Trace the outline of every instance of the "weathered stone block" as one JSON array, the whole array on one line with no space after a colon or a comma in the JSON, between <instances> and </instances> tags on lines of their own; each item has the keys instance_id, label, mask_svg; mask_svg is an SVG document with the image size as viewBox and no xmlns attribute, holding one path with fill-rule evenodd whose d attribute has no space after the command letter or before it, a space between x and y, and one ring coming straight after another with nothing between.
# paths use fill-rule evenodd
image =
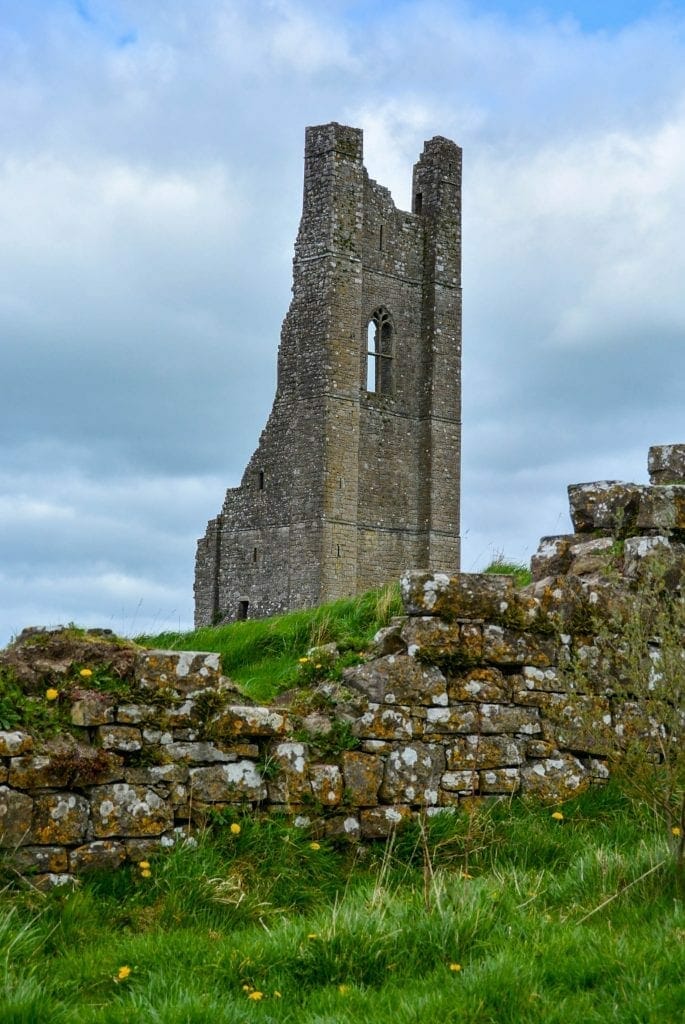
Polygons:
<instances>
[{"instance_id":1,"label":"weathered stone block","mask_svg":"<svg viewBox=\"0 0 685 1024\"><path fill-rule=\"evenodd\" d=\"M381 800L393 803L412 803L432 805L437 804L441 776L445 769L445 753L442 744L433 744L417 742L411 744L399 745L387 756L383 780L380 791Z\"/></svg>"},{"instance_id":2,"label":"weathered stone block","mask_svg":"<svg viewBox=\"0 0 685 1024\"><path fill-rule=\"evenodd\" d=\"M326 819L324 823L324 833L328 838L344 839L355 841L359 839L361 834L361 822L358 816L347 814Z\"/></svg>"},{"instance_id":3,"label":"weathered stone block","mask_svg":"<svg viewBox=\"0 0 685 1024\"><path fill-rule=\"evenodd\" d=\"M77 875L92 870L114 870L121 866L127 858L125 844L107 840L99 840L77 847L69 852L69 869Z\"/></svg>"},{"instance_id":4,"label":"weathered stone block","mask_svg":"<svg viewBox=\"0 0 685 1024\"><path fill-rule=\"evenodd\" d=\"M573 535L556 535L541 538L537 552L531 557L531 574L534 581L565 574L570 566L572 557L570 551L571 545L577 538Z\"/></svg>"},{"instance_id":5,"label":"weathered stone block","mask_svg":"<svg viewBox=\"0 0 685 1024\"><path fill-rule=\"evenodd\" d=\"M444 773L441 778L441 785L442 789L452 792L456 792L465 795L478 792L480 783L479 772L471 770L452 770Z\"/></svg>"},{"instance_id":6,"label":"weathered stone block","mask_svg":"<svg viewBox=\"0 0 685 1024\"><path fill-rule=\"evenodd\" d=\"M563 690L563 683L559 676L557 669L553 668L542 669L531 666L524 666L522 672L522 679L523 685L527 690L551 692Z\"/></svg>"},{"instance_id":7,"label":"weathered stone block","mask_svg":"<svg viewBox=\"0 0 685 1024\"><path fill-rule=\"evenodd\" d=\"M320 804L326 807L338 806L343 800L343 777L339 767L335 765L321 764L312 764L309 769L312 797Z\"/></svg>"},{"instance_id":8,"label":"weathered stone block","mask_svg":"<svg viewBox=\"0 0 685 1024\"><path fill-rule=\"evenodd\" d=\"M37 796L34 802L34 810L30 834L30 842L37 845L61 845L82 842L88 831L90 812L88 801L78 794L63 791Z\"/></svg>"},{"instance_id":9,"label":"weathered stone block","mask_svg":"<svg viewBox=\"0 0 685 1024\"><path fill-rule=\"evenodd\" d=\"M648 467L651 483L656 485L673 484L685 484L685 445L680 444L653 446L649 448L648 459Z\"/></svg>"},{"instance_id":10,"label":"weathered stone block","mask_svg":"<svg viewBox=\"0 0 685 1024\"><path fill-rule=\"evenodd\" d=\"M68 869L68 857L66 849L61 846L25 846L14 850L10 857L10 861L15 870L23 874L44 873L65 873Z\"/></svg>"},{"instance_id":11,"label":"weathered stone block","mask_svg":"<svg viewBox=\"0 0 685 1024\"><path fill-rule=\"evenodd\" d=\"M238 760L238 756L235 752L222 750L218 745L207 741L199 741L197 742L172 742L163 745L164 755L175 762L184 762L188 764L206 764L234 762Z\"/></svg>"},{"instance_id":12,"label":"weathered stone block","mask_svg":"<svg viewBox=\"0 0 685 1024\"><path fill-rule=\"evenodd\" d=\"M229 706L222 713L212 718L210 724L213 732L222 737L233 738L254 736L259 737L280 737L285 735L289 728L286 716L267 707L251 706Z\"/></svg>"},{"instance_id":13,"label":"weathered stone block","mask_svg":"<svg viewBox=\"0 0 685 1024\"><path fill-rule=\"evenodd\" d=\"M114 699L111 694L104 693L97 691L82 691L82 696L71 705L70 717L73 725L84 727L99 726L114 722L115 714L113 705Z\"/></svg>"},{"instance_id":14,"label":"weathered stone block","mask_svg":"<svg viewBox=\"0 0 685 1024\"><path fill-rule=\"evenodd\" d=\"M484 703L457 706L446 709L428 709L425 730L425 737L459 733L480 735L511 734L536 735L541 731L538 708Z\"/></svg>"},{"instance_id":15,"label":"weathered stone block","mask_svg":"<svg viewBox=\"0 0 685 1024\"><path fill-rule=\"evenodd\" d=\"M116 720L118 724L136 725L147 724L157 724L161 717L162 712L160 708L154 707L148 705L130 704L121 704L116 709ZM165 715L170 713L168 710Z\"/></svg>"},{"instance_id":16,"label":"weathered stone block","mask_svg":"<svg viewBox=\"0 0 685 1024\"><path fill-rule=\"evenodd\" d=\"M387 838L399 827L411 820L412 815L410 807L403 805L395 805L391 806L381 806L362 810L360 816L362 838L375 839Z\"/></svg>"},{"instance_id":17,"label":"weathered stone block","mask_svg":"<svg viewBox=\"0 0 685 1024\"><path fill-rule=\"evenodd\" d=\"M28 753L33 749L34 742L32 737L27 733L21 730L9 730L7 731L0 731L0 756L7 756L12 757Z\"/></svg>"},{"instance_id":18,"label":"weathered stone block","mask_svg":"<svg viewBox=\"0 0 685 1024\"><path fill-rule=\"evenodd\" d=\"M200 690L219 685L221 678L220 656L216 653L149 650L137 653L135 665L135 679L139 689L153 691L161 689L168 689L184 695Z\"/></svg>"},{"instance_id":19,"label":"weathered stone block","mask_svg":"<svg viewBox=\"0 0 685 1024\"><path fill-rule=\"evenodd\" d=\"M510 736L484 735L466 735L456 739L453 744L446 748L447 766L449 770L485 769L520 765L523 760L521 743Z\"/></svg>"},{"instance_id":20,"label":"weathered stone block","mask_svg":"<svg viewBox=\"0 0 685 1024\"><path fill-rule=\"evenodd\" d=\"M361 739L400 740L409 740L413 735L413 720L408 708L398 707L389 707L377 704L369 704L369 708L352 726L353 735Z\"/></svg>"},{"instance_id":21,"label":"weathered stone block","mask_svg":"<svg viewBox=\"0 0 685 1024\"><path fill-rule=\"evenodd\" d=\"M191 769L189 775L189 783L193 801L197 800L204 803L235 803L243 801L261 801L267 797L267 789L256 765L247 759L233 764L222 764Z\"/></svg>"},{"instance_id":22,"label":"weathered stone block","mask_svg":"<svg viewBox=\"0 0 685 1024\"><path fill-rule=\"evenodd\" d=\"M450 701L478 702L482 701L490 703L509 700L511 687L507 679L500 670L494 667L478 667L449 680L448 692Z\"/></svg>"},{"instance_id":23,"label":"weathered stone block","mask_svg":"<svg viewBox=\"0 0 685 1024\"><path fill-rule=\"evenodd\" d=\"M611 553L615 543L613 537L599 537L580 543L573 544L570 549L571 561L567 571L571 574L576 576L599 575L605 575L611 568Z\"/></svg>"},{"instance_id":24,"label":"weathered stone block","mask_svg":"<svg viewBox=\"0 0 685 1024\"><path fill-rule=\"evenodd\" d=\"M401 636L401 631L405 620L405 616L399 617L388 626L380 629L374 636L369 652L374 657L378 658L393 654L405 653L406 647Z\"/></svg>"},{"instance_id":25,"label":"weathered stone block","mask_svg":"<svg viewBox=\"0 0 685 1024\"><path fill-rule=\"evenodd\" d=\"M381 757L357 751L346 751L343 755L343 776L346 800L350 804L357 807L372 806L377 803L378 791L382 781L384 766Z\"/></svg>"},{"instance_id":26,"label":"weathered stone block","mask_svg":"<svg viewBox=\"0 0 685 1024\"><path fill-rule=\"evenodd\" d=\"M448 663L452 669L462 666L466 667L477 663L483 656L482 626L471 623L446 622L442 618L424 617L410 617L402 631L409 655L413 657L419 656L422 661L433 661L440 665Z\"/></svg>"},{"instance_id":27,"label":"weathered stone block","mask_svg":"<svg viewBox=\"0 0 685 1024\"><path fill-rule=\"evenodd\" d=\"M44 745L45 753L32 756L13 758L10 764L9 783L17 788L30 790L42 788L66 788L114 781L123 777L122 759L114 753L86 745L58 740Z\"/></svg>"},{"instance_id":28,"label":"weathered stone block","mask_svg":"<svg viewBox=\"0 0 685 1024\"><path fill-rule=\"evenodd\" d=\"M519 790L521 784L520 769L512 767L486 770L480 772L480 793L484 795L487 794L513 794Z\"/></svg>"},{"instance_id":29,"label":"weathered stone block","mask_svg":"<svg viewBox=\"0 0 685 1024\"><path fill-rule=\"evenodd\" d=\"M98 736L103 749L121 753L133 753L142 749L142 735L140 729L131 726L121 725L110 725L98 727Z\"/></svg>"},{"instance_id":30,"label":"weathered stone block","mask_svg":"<svg viewBox=\"0 0 685 1024\"><path fill-rule=\"evenodd\" d=\"M268 784L269 801L289 805L301 803L312 795L309 780L309 748L303 743L294 741L277 743L269 755L269 761L279 767L279 774L274 778L270 778Z\"/></svg>"},{"instance_id":31,"label":"weathered stone block","mask_svg":"<svg viewBox=\"0 0 685 1024\"><path fill-rule=\"evenodd\" d=\"M499 620L509 609L513 600L514 584L513 577L493 574L462 574L451 576L446 574L413 570L404 573L401 579L401 590L405 609L410 616L438 615L446 620L467 619Z\"/></svg>"},{"instance_id":32,"label":"weathered stone block","mask_svg":"<svg viewBox=\"0 0 685 1024\"><path fill-rule=\"evenodd\" d=\"M33 811L33 799L27 795L16 791L5 786L0 786L0 848L6 849L29 843Z\"/></svg>"},{"instance_id":33,"label":"weathered stone block","mask_svg":"<svg viewBox=\"0 0 685 1024\"><path fill-rule=\"evenodd\" d=\"M645 487L641 498L637 520L638 532L652 532L662 534L667 534L674 530L685 530L685 484L675 484L661 487Z\"/></svg>"},{"instance_id":34,"label":"weathered stone block","mask_svg":"<svg viewBox=\"0 0 685 1024\"><path fill-rule=\"evenodd\" d=\"M578 759L570 754L565 754L558 757L545 759L521 766L521 792L547 802L559 802L577 795L588 787L590 779L589 773Z\"/></svg>"},{"instance_id":35,"label":"weathered stone block","mask_svg":"<svg viewBox=\"0 0 685 1024\"><path fill-rule=\"evenodd\" d=\"M619 537L625 537L637 532L638 511L645 486L617 481L601 481L598 482L570 485L568 489L571 517L575 533L593 533Z\"/></svg>"},{"instance_id":36,"label":"weathered stone block","mask_svg":"<svg viewBox=\"0 0 685 1024\"><path fill-rule=\"evenodd\" d=\"M107 838L113 836L153 836L161 833L172 825L171 809L161 797L150 788L122 783L96 787L91 791L90 800L94 835L98 838Z\"/></svg>"},{"instance_id":37,"label":"weathered stone block","mask_svg":"<svg viewBox=\"0 0 685 1024\"><path fill-rule=\"evenodd\" d=\"M545 716L551 722L558 747L593 754L607 754L613 745L613 733L612 718L608 699L601 696L548 694L549 699L544 709Z\"/></svg>"},{"instance_id":38,"label":"weathered stone block","mask_svg":"<svg viewBox=\"0 0 685 1024\"><path fill-rule=\"evenodd\" d=\"M170 787L177 784L182 784L187 780L189 772L187 764L183 762L175 762L167 764L135 767L127 767L124 781L131 784L155 787Z\"/></svg>"},{"instance_id":39,"label":"weathered stone block","mask_svg":"<svg viewBox=\"0 0 685 1024\"><path fill-rule=\"evenodd\" d=\"M443 705L447 703L446 681L439 669L434 666L423 665L414 658L406 655L392 654L385 657L351 669L344 673L344 683L363 692L371 702L404 705Z\"/></svg>"},{"instance_id":40,"label":"weathered stone block","mask_svg":"<svg viewBox=\"0 0 685 1024\"><path fill-rule=\"evenodd\" d=\"M506 628L497 625L487 624L483 628L483 660L498 665L506 666L527 664L539 667L547 667L553 664L555 657L555 645L553 640L540 637L534 634Z\"/></svg>"}]
</instances>

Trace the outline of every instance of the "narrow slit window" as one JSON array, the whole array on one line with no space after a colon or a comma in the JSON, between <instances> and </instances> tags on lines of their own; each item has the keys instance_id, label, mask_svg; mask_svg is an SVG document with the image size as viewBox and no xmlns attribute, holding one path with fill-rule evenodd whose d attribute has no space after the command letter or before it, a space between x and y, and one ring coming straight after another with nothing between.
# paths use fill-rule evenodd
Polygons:
<instances>
[{"instance_id":1,"label":"narrow slit window","mask_svg":"<svg viewBox=\"0 0 685 1024\"><path fill-rule=\"evenodd\" d=\"M381 223L379 233L379 250L383 251L383 226Z\"/></svg>"},{"instance_id":2,"label":"narrow slit window","mask_svg":"<svg viewBox=\"0 0 685 1024\"><path fill-rule=\"evenodd\" d=\"M258 559L258 550L255 546L255 548L253 548L253 563L257 563Z\"/></svg>"},{"instance_id":3,"label":"narrow slit window","mask_svg":"<svg viewBox=\"0 0 685 1024\"><path fill-rule=\"evenodd\" d=\"M418 215L422 213L422 192L416 192L414 200L414 213Z\"/></svg>"},{"instance_id":4,"label":"narrow slit window","mask_svg":"<svg viewBox=\"0 0 685 1024\"><path fill-rule=\"evenodd\" d=\"M389 394L392 389L393 339L393 329L390 315L384 307L379 307L374 313L367 328L366 388L368 393L376 393Z\"/></svg>"},{"instance_id":5,"label":"narrow slit window","mask_svg":"<svg viewBox=\"0 0 685 1024\"><path fill-rule=\"evenodd\" d=\"M260 491L265 489L264 488L265 475L263 470L260 470L258 474L258 488Z\"/></svg>"}]
</instances>

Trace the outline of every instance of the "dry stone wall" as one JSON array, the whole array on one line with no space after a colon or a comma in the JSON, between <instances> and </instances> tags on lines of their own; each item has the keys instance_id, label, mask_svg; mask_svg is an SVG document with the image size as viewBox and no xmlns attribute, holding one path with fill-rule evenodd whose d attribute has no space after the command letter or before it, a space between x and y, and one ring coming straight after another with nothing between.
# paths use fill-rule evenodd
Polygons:
<instances>
[{"instance_id":1,"label":"dry stone wall","mask_svg":"<svg viewBox=\"0 0 685 1024\"><path fill-rule=\"evenodd\" d=\"M96 632L74 641L69 630L27 631L0 656L0 671L9 672L38 709L50 701L62 717L63 730L47 741L22 728L0 730L0 844L11 867L43 886L67 881L83 870L139 861L187 836L214 811L283 813L318 834L355 840L382 838L412 816L450 811L466 800L524 795L552 802L562 801L608 778L607 753L630 726L630 710L616 701L598 664L595 687L570 693L570 664L593 656L596 632L618 611L631 607L631 589L654 556L667 557L673 587L679 587L685 567L685 445L649 453L660 483L642 486L603 481L569 488L575 535L543 539L533 562L534 582L518 589L511 577L410 571L401 580L405 614L380 631L363 664L345 670L340 683L323 678L266 706L253 705L221 672L217 654L145 650Z\"/></svg>"}]
</instances>

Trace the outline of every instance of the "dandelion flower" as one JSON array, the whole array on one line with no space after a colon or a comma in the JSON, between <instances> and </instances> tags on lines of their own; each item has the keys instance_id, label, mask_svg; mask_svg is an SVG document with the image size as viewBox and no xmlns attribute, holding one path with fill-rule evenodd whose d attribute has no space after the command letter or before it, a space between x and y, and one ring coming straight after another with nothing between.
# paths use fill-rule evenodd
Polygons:
<instances>
[{"instance_id":1,"label":"dandelion flower","mask_svg":"<svg viewBox=\"0 0 685 1024\"><path fill-rule=\"evenodd\" d=\"M673 826L671 830L672 835L678 839L681 835L681 828L677 826Z\"/></svg>"},{"instance_id":2,"label":"dandelion flower","mask_svg":"<svg viewBox=\"0 0 685 1024\"><path fill-rule=\"evenodd\" d=\"M45 695L46 700L51 701L55 701L59 696L59 691L54 688L50 688L46 690Z\"/></svg>"},{"instance_id":3,"label":"dandelion flower","mask_svg":"<svg viewBox=\"0 0 685 1024\"><path fill-rule=\"evenodd\" d=\"M314 940L318 938L319 937L317 933L309 933L306 937L310 940Z\"/></svg>"},{"instance_id":4,"label":"dandelion flower","mask_svg":"<svg viewBox=\"0 0 685 1024\"><path fill-rule=\"evenodd\" d=\"M147 870L150 869L150 863L145 860L141 860L138 865L139 869L143 870Z\"/></svg>"},{"instance_id":5,"label":"dandelion flower","mask_svg":"<svg viewBox=\"0 0 685 1024\"><path fill-rule=\"evenodd\" d=\"M121 981L127 979L131 973L131 967L126 965L122 965L118 970L117 975L117 980Z\"/></svg>"},{"instance_id":6,"label":"dandelion flower","mask_svg":"<svg viewBox=\"0 0 685 1024\"><path fill-rule=\"evenodd\" d=\"M254 1001L258 1001L264 998L264 993L258 990L254 990L248 995L247 999Z\"/></svg>"},{"instance_id":7,"label":"dandelion flower","mask_svg":"<svg viewBox=\"0 0 685 1024\"><path fill-rule=\"evenodd\" d=\"M79 671L79 675L83 678L86 679L90 678L93 674L92 670L88 668L84 668Z\"/></svg>"},{"instance_id":8,"label":"dandelion flower","mask_svg":"<svg viewBox=\"0 0 685 1024\"><path fill-rule=\"evenodd\" d=\"M462 970L461 964L454 962L450 963L449 967L450 971L454 972L458 972Z\"/></svg>"},{"instance_id":9,"label":"dandelion flower","mask_svg":"<svg viewBox=\"0 0 685 1024\"><path fill-rule=\"evenodd\" d=\"M239 835L241 831L241 826L236 823L231 823L229 831L234 835Z\"/></svg>"},{"instance_id":10,"label":"dandelion flower","mask_svg":"<svg viewBox=\"0 0 685 1024\"><path fill-rule=\"evenodd\" d=\"M142 871L141 869L141 877L145 878L149 878L153 875L152 874L151 870L147 869L143 869Z\"/></svg>"},{"instance_id":11,"label":"dandelion flower","mask_svg":"<svg viewBox=\"0 0 685 1024\"><path fill-rule=\"evenodd\" d=\"M247 993L254 991L253 987L247 984L242 985L242 990Z\"/></svg>"},{"instance_id":12,"label":"dandelion flower","mask_svg":"<svg viewBox=\"0 0 685 1024\"><path fill-rule=\"evenodd\" d=\"M299 664L304 664L308 663L310 659L307 657L302 657L298 659Z\"/></svg>"},{"instance_id":13,"label":"dandelion flower","mask_svg":"<svg viewBox=\"0 0 685 1024\"><path fill-rule=\"evenodd\" d=\"M312 842L309 844L309 848L314 851L317 851L321 849L320 843L316 842Z\"/></svg>"},{"instance_id":14,"label":"dandelion flower","mask_svg":"<svg viewBox=\"0 0 685 1024\"><path fill-rule=\"evenodd\" d=\"M558 811L556 811L551 814L552 819L557 820L555 821L560 821L564 820L564 816L562 812Z\"/></svg>"}]
</instances>

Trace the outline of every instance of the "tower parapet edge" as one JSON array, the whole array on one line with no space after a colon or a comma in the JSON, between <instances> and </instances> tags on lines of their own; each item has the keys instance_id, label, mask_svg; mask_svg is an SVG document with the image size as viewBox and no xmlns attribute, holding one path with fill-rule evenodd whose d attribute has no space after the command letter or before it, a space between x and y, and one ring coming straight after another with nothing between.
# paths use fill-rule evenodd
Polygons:
<instances>
[{"instance_id":1,"label":"tower parapet edge","mask_svg":"<svg viewBox=\"0 0 685 1024\"><path fill-rule=\"evenodd\" d=\"M441 136L429 141L413 171L413 213L397 210L387 190L370 179L363 165L363 135L360 129L332 123L306 129L303 208L293 259L293 297L281 331L276 394L270 416L239 487L228 489L222 510L198 544L195 587L197 624L271 614L353 594L398 577L407 566L456 571L459 565L460 356L461 350L460 233L461 149Z\"/></svg>"}]
</instances>

